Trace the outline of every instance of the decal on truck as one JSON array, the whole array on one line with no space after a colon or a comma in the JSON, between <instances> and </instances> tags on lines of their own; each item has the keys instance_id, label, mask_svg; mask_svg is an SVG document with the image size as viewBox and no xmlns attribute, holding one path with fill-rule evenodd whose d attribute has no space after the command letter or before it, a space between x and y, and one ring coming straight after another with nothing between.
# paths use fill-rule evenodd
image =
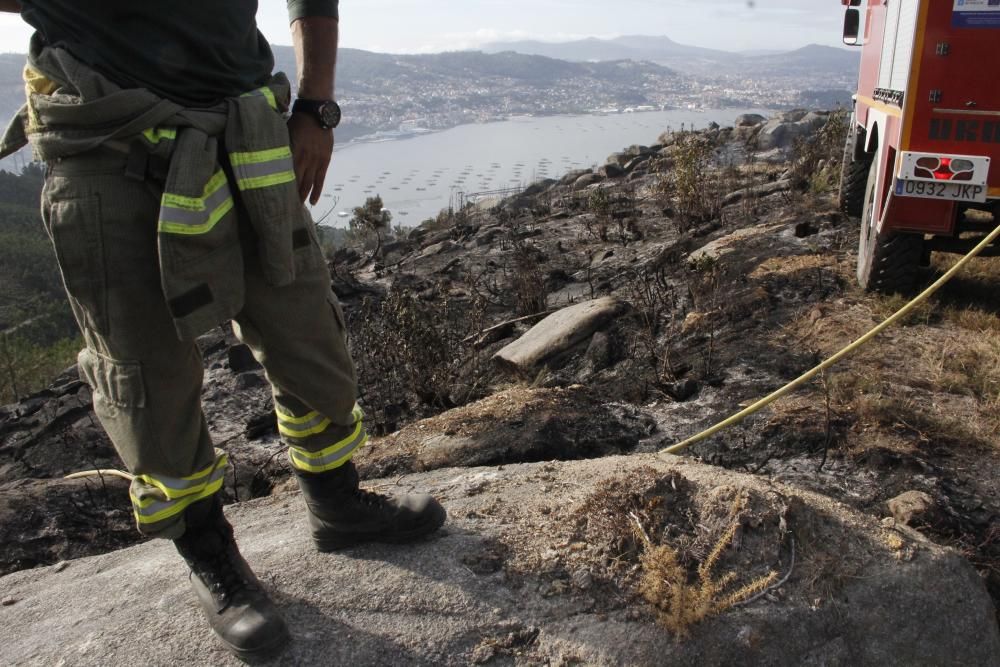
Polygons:
<instances>
[{"instance_id":1,"label":"decal on truck","mask_svg":"<svg viewBox=\"0 0 1000 667\"><path fill-rule=\"evenodd\" d=\"M932 140L947 141L994 143L1000 143L1000 122L971 120L931 119L928 138Z\"/></svg>"},{"instance_id":2,"label":"decal on truck","mask_svg":"<svg viewBox=\"0 0 1000 667\"><path fill-rule=\"evenodd\" d=\"M1000 0L954 0L953 18L952 22L954 28L995 28L1000 27Z\"/></svg>"}]
</instances>

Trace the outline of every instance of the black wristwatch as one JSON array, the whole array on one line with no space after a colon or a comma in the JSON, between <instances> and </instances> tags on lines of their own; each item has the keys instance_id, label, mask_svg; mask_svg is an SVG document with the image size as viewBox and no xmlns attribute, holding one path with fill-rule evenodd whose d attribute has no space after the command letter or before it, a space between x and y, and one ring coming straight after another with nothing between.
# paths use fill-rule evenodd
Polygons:
<instances>
[{"instance_id":1,"label":"black wristwatch","mask_svg":"<svg viewBox=\"0 0 1000 667\"><path fill-rule=\"evenodd\" d=\"M294 102L292 108L292 113L303 112L308 113L314 116L324 130L336 128L341 120L341 110L337 102L330 100L316 100L297 98Z\"/></svg>"}]
</instances>

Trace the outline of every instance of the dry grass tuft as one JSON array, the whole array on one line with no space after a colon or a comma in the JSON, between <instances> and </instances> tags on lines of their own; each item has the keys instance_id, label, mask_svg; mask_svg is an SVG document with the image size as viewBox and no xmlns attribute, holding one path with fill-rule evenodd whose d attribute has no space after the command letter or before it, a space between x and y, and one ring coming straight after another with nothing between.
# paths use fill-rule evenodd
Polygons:
<instances>
[{"instance_id":1,"label":"dry grass tuft","mask_svg":"<svg viewBox=\"0 0 1000 667\"><path fill-rule=\"evenodd\" d=\"M778 572L760 562L772 560L786 533L785 511L755 492L728 486L714 488L702 499L690 482L678 474L663 475L644 468L629 479L611 480L581 508L587 520L586 542L608 544L605 556L622 572L630 573L621 581L652 606L659 623L679 640L689 636L692 625L746 602L768 590L778 579Z\"/></svg>"},{"instance_id":2,"label":"dry grass tuft","mask_svg":"<svg viewBox=\"0 0 1000 667\"><path fill-rule=\"evenodd\" d=\"M871 296L874 315L881 321L893 315L909 303L911 297L903 296L898 294L886 295L875 294ZM933 322L938 315L938 308L932 299L917 305L912 312L900 321L900 325L905 326L925 325Z\"/></svg>"},{"instance_id":3,"label":"dry grass tuft","mask_svg":"<svg viewBox=\"0 0 1000 667\"><path fill-rule=\"evenodd\" d=\"M654 544L636 518L635 528L646 547L639 561L644 569L639 585L640 594L656 609L658 622L679 640L688 636L693 625L707 618L721 613L767 590L778 578L778 573L772 570L766 574L755 578L734 590L730 590L739 578L739 573L733 569L717 577L715 573L724 553L730 548L741 525L740 514L745 508L745 499L739 495L731 510L732 519L728 527L720 536L710 552L698 566L696 576L692 577L681 563L677 550L669 544Z\"/></svg>"},{"instance_id":4,"label":"dry grass tuft","mask_svg":"<svg viewBox=\"0 0 1000 667\"><path fill-rule=\"evenodd\" d=\"M1000 315L975 307L969 307L965 308L952 306L946 306L942 312L944 319L954 322L961 328L980 333L989 334L1000 334Z\"/></svg>"},{"instance_id":5,"label":"dry grass tuft","mask_svg":"<svg viewBox=\"0 0 1000 667\"><path fill-rule=\"evenodd\" d=\"M1000 340L993 337L970 337L960 345L935 351L926 361L934 371L936 383L941 389L950 393L970 395L994 407L1000 399Z\"/></svg>"},{"instance_id":6,"label":"dry grass tuft","mask_svg":"<svg viewBox=\"0 0 1000 667\"><path fill-rule=\"evenodd\" d=\"M901 436L914 447L932 446L957 451L970 447L988 448L995 445L995 438L998 432L996 421L986 422L969 422L928 408L922 401L906 400L878 395L865 395L857 398L854 403L860 419L870 427L874 426L885 432Z\"/></svg>"}]
</instances>

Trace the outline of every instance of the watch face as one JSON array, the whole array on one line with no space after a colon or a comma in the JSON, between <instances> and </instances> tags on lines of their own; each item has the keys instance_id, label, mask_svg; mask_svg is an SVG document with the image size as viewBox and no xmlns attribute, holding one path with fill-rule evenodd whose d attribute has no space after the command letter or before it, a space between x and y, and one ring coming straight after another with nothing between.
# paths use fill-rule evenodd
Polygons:
<instances>
[{"instance_id":1,"label":"watch face","mask_svg":"<svg viewBox=\"0 0 1000 667\"><path fill-rule=\"evenodd\" d=\"M320 120L325 127L334 128L338 125L341 119L341 111L338 104L332 101L329 101L322 105L319 109Z\"/></svg>"}]
</instances>

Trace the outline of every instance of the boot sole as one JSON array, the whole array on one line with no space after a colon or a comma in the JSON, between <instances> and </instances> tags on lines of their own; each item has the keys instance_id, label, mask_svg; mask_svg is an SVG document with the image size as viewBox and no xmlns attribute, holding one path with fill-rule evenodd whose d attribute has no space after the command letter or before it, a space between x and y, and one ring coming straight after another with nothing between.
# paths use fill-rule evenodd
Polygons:
<instances>
[{"instance_id":1,"label":"boot sole","mask_svg":"<svg viewBox=\"0 0 1000 667\"><path fill-rule=\"evenodd\" d=\"M291 638L290 633L286 630L283 634L279 635L272 643L256 648L250 649L242 648L232 644L224 639L220 636L216 635L219 639L231 653L244 660L264 660L276 657L283 652L290 642Z\"/></svg>"},{"instance_id":2,"label":"boot sole","mask_svg":"<svg viewBox=\"0 0 1000 667\"><path fill-rule=\"evenodd\" d=\"M445 522L447 514L442 508L441 512L433 517L432 521L404 532L380 533L351 533L320 537L313 537L317 550L322 553L328 553L367 543L379 543L398 544L418 541L422 538L428 536L440 528Z\"/></svg>"}]
</instances>

